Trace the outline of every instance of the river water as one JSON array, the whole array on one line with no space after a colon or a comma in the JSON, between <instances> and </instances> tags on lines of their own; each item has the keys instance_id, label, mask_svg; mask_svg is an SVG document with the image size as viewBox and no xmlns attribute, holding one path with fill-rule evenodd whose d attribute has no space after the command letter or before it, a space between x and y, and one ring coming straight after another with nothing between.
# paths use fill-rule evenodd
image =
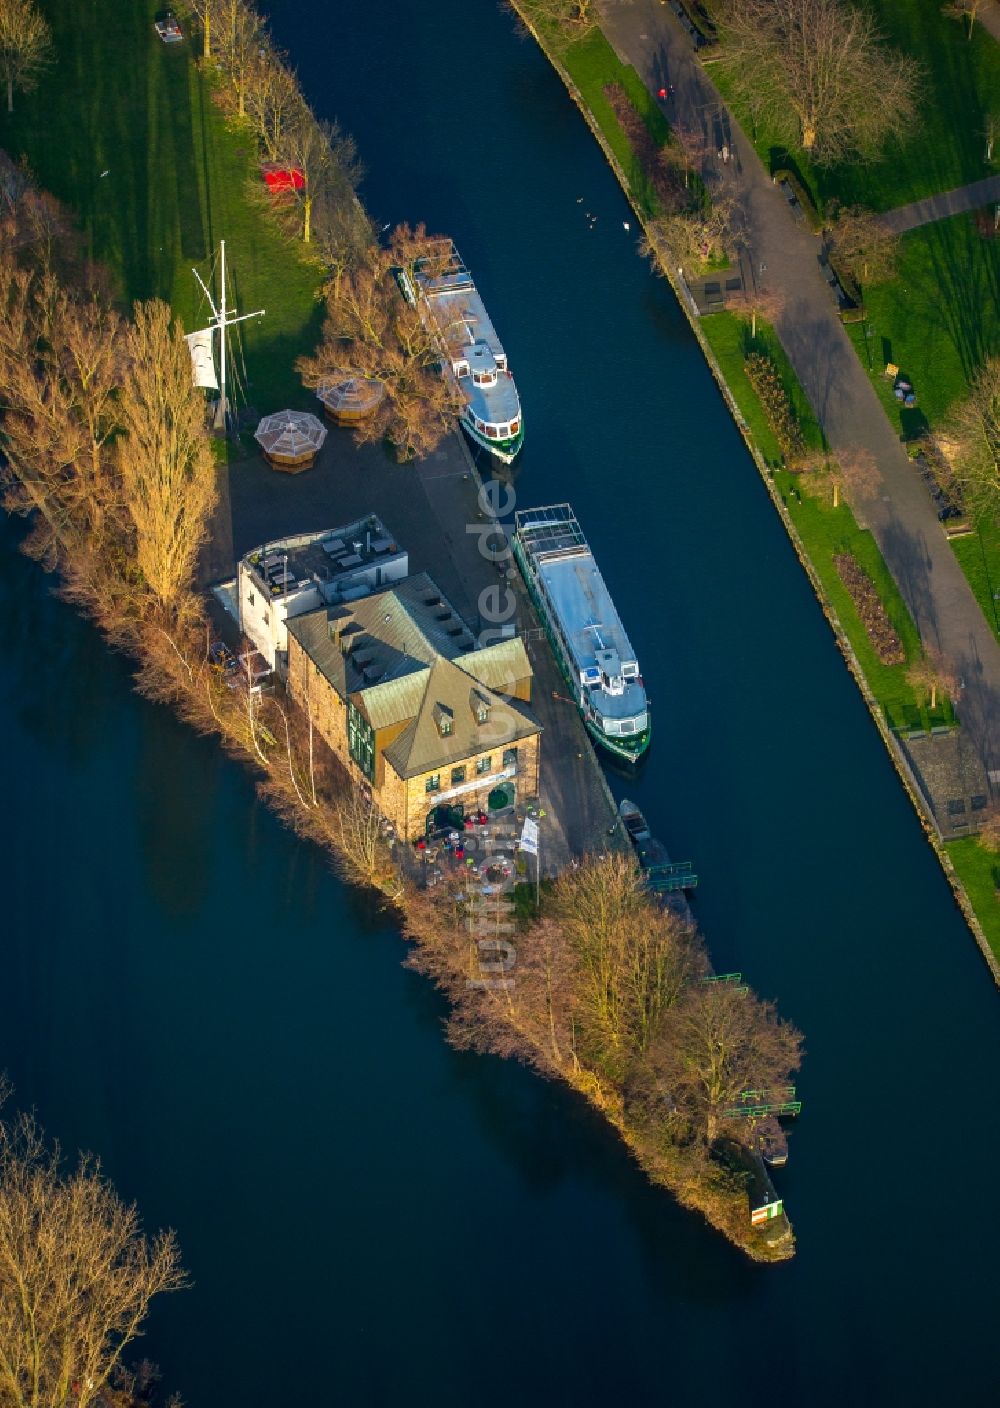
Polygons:
<instances>
[{"instance_id":1,"label":"river water","mask_svg":"<svg viewBox=\"0 0 1000 1408\"><path fill-rule=\"evenodd\" d=\"M451 1053L441 1038L442 1004L423 980L402 969L403 946L390 925L266 814L241 768L130 691L128 669L60 602L5 528L0 559L0 726L5 747L4 925L0 995L2 1051L19 1096L69 1148L90 1147L151 1224L176 1226L195 1288L157 1307L145 1346L191 1405L600 1403L983 1404L996 1401L992 1270L1000 1261L994 1170L1000 1153L993 1095L1000 1062L997 997L771 506L671 295L636 256L634 221L598 150L547 64L491 0L326 5L285 0L272 15L316 108L355 132L369 172L363 194L379 223L421 219L458 239L505 341L526 407L527 442L515 483L522 504L572 499L638 650L655 708L656 738L635 794L677 858L692 858L702 879L696 907L718 970L739 969L807 1033L802 1113L780 1181L800 1242L794 1263L757 1269L645 1181L605 1128L569 1094L505 1063Z\"/></svg>"}]
</instances>

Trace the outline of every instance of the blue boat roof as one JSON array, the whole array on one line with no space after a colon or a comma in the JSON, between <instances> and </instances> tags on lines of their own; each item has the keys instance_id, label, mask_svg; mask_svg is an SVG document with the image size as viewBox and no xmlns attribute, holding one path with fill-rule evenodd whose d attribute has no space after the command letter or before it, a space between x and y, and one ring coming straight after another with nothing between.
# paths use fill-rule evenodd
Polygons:
<instances>
[{"instance_id":1,"label":"blue boat roof","mask_svg":"<svg viewBox=\"0 0 1000 1408\"><path fill-rule=\"evenodd\" d=\"M602 692L602 699L592 701L608 716L629 717L645 708L645 691L638 679L638 662L596 562L570 505L563 504L516 512L515 519L516 532L524 550L532 560L550 606L561 627L564 639L582 684L600 685L601 674L625 675L627 680L623 694L612 695Z\"/></svg>"},{"instance_id":2,"label":"blue boat roof","mask_svg":"<svg viewBox=\"0 0 1000 1408\"><path fill-rule=\"evenodd\" d=\"M415 276L425 303L455 367L465 361L470 371L496 371L499 363L503 369L492 386L484 386L473 381L472 376L463 376L460 385L476 415L491 423L514 420L520 415L520 403L513 380L506 370L506 353L470 274L451 240L442 241L442 252L434 258L434 273L417 265Z\"/></svg>"}]
</instances>

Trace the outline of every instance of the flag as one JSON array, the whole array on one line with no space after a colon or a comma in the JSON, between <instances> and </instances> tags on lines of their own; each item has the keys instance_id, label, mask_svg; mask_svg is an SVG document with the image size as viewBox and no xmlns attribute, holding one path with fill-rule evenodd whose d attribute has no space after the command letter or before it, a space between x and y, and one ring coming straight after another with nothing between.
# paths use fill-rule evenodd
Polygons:
<instances>
[{"instance_id":1,"label":"flag","mask_svg":"<svg viewBox=\"0 0 1000 1408\"><path fill-rule=\"evenodd\" d=\"M538 848L539 834L537 822L530 818L525 818L520 843L520 849L536 856L538 855Z\"/></svg>"},{"instance_id":2,"label":"flag","mask_svg":"<svg viewBox=\"0 0 1000 1408\"><path fill-rule=\"evenodd\" d=\"M213 344L214 329L208 328L186 335L192 359L193 385L218 390L219 386L215 370Z\"/></svg>"},{"instance_id":3,"label":"flag","mask_svg":"<svg viewBox=\"0 0 1000 1408\"><path fill-rule=\"evenodd\" d=\"M780 1199L751 1210L751 1225L757 1225L762 1224L781 1215L783 1208L783 1203Z\"/></svg>"}]
</instances>

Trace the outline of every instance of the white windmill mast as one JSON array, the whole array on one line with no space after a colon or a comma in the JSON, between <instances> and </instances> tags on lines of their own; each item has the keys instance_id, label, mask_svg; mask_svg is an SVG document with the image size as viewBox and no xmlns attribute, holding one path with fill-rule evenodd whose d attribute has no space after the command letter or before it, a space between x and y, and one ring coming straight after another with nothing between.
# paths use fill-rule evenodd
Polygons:
<instances>
[{"instance_id":1,"label":"white windmill mast","mask_svg":"<svg viewBox=\"0 0 1000 1408\"><path fill-rule=\"evenodd\" d=\"M201 332L219 332L220 340L219 361L220 379L220 393L216 415L216 428L226 432L228 428L227 381L227 354L226 331L229 327L252 318L264 317L266 310L262 309L239 316L234 309L227 309L225 240L220 240L220 301L218 309L209 289L196 269L192 271L208 302L212 312L212 319L208 327Z\"/></svg>"}]
</instances>

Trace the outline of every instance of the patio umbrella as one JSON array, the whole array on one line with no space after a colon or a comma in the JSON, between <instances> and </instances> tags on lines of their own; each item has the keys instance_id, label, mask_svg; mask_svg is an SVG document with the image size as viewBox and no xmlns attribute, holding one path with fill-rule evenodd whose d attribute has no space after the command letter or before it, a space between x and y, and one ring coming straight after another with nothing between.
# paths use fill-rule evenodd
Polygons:
<instances>
[{"instance_id":1,"label":"patio umbrella","mask_svg":"<svg viewBox=\"0 0 1000 1408\"><path fill-rule=\"evenodd\" d=\"M328 433L318 418L308 413L291 410L285 410L266 416L258 425L255 435L264 455L275 468L294 473L311 466Z\"/></svg>"},{"instance_id":2,"label":"patio umbrella","mask_svg":"<svg viewBox=\"0 0 1000 1408\"><path fill-rule=\"evenodd\" d=\"M325 380L318 385L316 394L330 417L342 424L350 424L361 420L374 412L385 397L385 386L378 380L345 372Z\"/></svg>"}]
</instances>

